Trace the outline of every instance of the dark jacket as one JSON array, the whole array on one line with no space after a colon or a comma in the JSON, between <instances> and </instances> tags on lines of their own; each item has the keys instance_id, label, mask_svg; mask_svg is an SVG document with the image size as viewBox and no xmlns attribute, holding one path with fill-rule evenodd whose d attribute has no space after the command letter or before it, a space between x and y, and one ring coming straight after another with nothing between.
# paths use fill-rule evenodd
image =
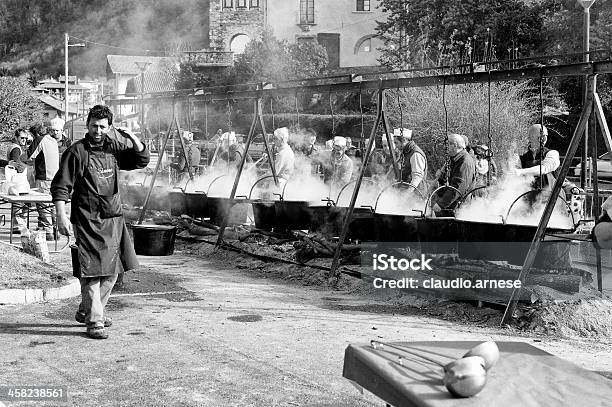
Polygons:
<instances>
[{"instance_id":1,"label":"dark jacket","mask_svg":"<svg viewBox=\"0 0 612 407\"><path fill-rule=\"evenodd\" d=\"M118 170L132 170L146 167L150 158L146 145L144 151L138 152L122 143L106 136L100 145L92 145L87 137L71 145L62 156L59 169L52 182L51 193L53 201L65 201L72 200L70 220L74 227L81 275L86 278L113 275L120 271L120 265L126 270L135 268L138 264L121 211L121 204L118 189Z\"/></svg>"},{"instance_id":2,"label":"dark jacket","mask_svg":"<svg viewBox=\"0 0 612 407\"><path fill-rule=\"evenodd\" d=\"M539 166L543 158L545 158L549 151L552 151L545 147L536 154L530 149L524 154L520 156L521 168L531 168L537 166ZM532 185L534 189L547 187L549 184L548 178L545 173L541 176L536 176ZM559 174L560 168L558 168L551 173L556 180ZM541 181L538 179L541 178Z\"/></svg>"},{"instance_id":3,"label":"dark jacket","mask_svg":"<svg viewBox=\"0 0 612 407\"><path fill-rule=\"evenodd\" d=\"M458 203L459 199L472 189L476 178L476 167L474 159L466 150L463 150L451 158L450 167L449 186L456 188L459 192L454 189L449 188L445 190L437 201L438 205L443 209L454 209Z\"/></svg>"}]
</instances>

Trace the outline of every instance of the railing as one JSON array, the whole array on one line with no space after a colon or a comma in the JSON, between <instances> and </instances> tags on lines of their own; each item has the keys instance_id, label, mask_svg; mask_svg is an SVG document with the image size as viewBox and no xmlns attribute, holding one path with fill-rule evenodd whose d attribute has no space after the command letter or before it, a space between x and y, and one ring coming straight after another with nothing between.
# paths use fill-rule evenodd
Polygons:
<instances>
[{"instance_id":1,"label":"railing","mask_svg":"<svg viewBox=\"0 0 612 407\"><path fill-rule=\"evenodd\" d=\"M184 56L181 58L181 62L189 62L201 67L210 66L233 66L234 62L234 52L216 51L190 51L188 52L184 52Z\"/></svg>"}]
</instances>

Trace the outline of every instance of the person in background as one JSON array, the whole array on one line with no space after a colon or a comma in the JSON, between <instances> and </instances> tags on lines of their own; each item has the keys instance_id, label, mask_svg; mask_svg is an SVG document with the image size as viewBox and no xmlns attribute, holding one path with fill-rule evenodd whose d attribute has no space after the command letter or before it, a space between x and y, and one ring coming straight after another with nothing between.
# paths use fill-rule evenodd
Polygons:
<instances>
[{"instance_id":1,"label":"person in background","mask_svg":"<svg viewBox=\"0 0 612 407\"><path fill-rule=\"evenodd\" d=\"M319 152L319 148L316 144L317 137L315 132L311 130L305 133L303 143L298 151L300 153L307 157L311 157Z\"/></svg>"},{"instance_id":2,"label":"person in background","mask_svg":"<svg viewBox=\"0 0 612 407\"><path fill-rule=\"evenodd\" d=\"M443 189L440 195L436 196L431 200L434 202L432 209L436 216L454 216L454 210L463 196L472 189L476 178L476 166L473 157L467 152L464 135L456 134L449 134L447 147L450 158L450 170L448 184L451 188L447 188ZM440 185L445 185L445 179L439 179Z\"/></svg>"},{"instance_id":3,"label":"person in background","mask_svg":"<svg viewBox=\"0 0 612 407\"><path fill-rule=\"evenodd\" d=\"M497 183L497 167L491 156L488 146L484 144L476 144L473 149L477 175L476 178L476 186L487 186L487 179L490 175L490 180L491 184Z\"/></svg>"},{"instance_id":4,"label":"person in background","mask_svg":"<svg viewBox=\"0 0 612 407\"><path fill-rule=\"evenodd\" d=\"M349 182L351 179L353 171L353 162L346 154L346 150L347 146L345 137L337 136L333 138L332 150L328 161L323 163L324 173L324 182L331 185L332 191L337 191Z\"/></svg>"},{"instance_id":5,"label":"person in background","mask_svg":"<svg viewBox=\"0 0 612 407\"><path fill-rule=\"evenodd\" d=\"M64 130L65 123L63 119L59 117L56 117L49 121L47 128L50 135L55 138L57 142L60 156L68 148L71 142L66 136Z\"/></svg>"},{"instance_id":6,"label":"person in background","mask_svg":"<svg viewBox=\"0 0 612 407\"><path fill-rule=\"evenodd\" d=\"M113 323L105 314L105 307L119 272L134 269L139 265L122 213L121 200L118 185L118 170L132 170L145 168L150 160L149 152L139 138L126 128L115 128L131 141L132 147L110 138L108 134L113 122L113 114L107 106L97 105L90 109L86 122L87 130L85 138L74 143L63 154L60 165L51 185L51 195L56 208L59 233L70 236L70 223L74 231L80 268L81 302L75 316L75 321L87 324L87 335L94 339L105 339L109 336L104 329ZM66 203L71 200L70 219L66 213Z\"/></svg>"},{"instance_id":7,"label":"person in background","mask_svg":"<svg viewBox=\"0 0 612 407\"><path fill-rule=\"evenodd\" d=\"M31 138L30 133L25 129L19 128L15 130L13 139L7 150L7 160L0 163L4 166L9 165L15 168L18 173L22 173L28 169L28 167L25 161L27 161L27 149L28 143ZM11 221L12 233L20 233L21 229L27 227L27 215L29 208L28 204L16 210Z\"/></svg>"},{"instance_id":8,"label":"person in background","mask_svg":"<svg viewBox=\"0 0 612 407\"><path fill-rule=\"evenodd\" d=\"M193 133L185 130L181 133L185 146L185 150L184 152L181 146L177 152L177 162L172 164L170 166L178 171L178 175L177 179L184 180L189 176L189 169L192 175L196 175L199 169L201 154L200 150L194 143Z\"/></svg>"},{"instance_id":9,"label":"person in background","mask_svg":"<svg viewBox=\"0 0 612 407\"><path fill-rule=\"evenodd\" d=\"M427 172L427 160L425 154L422 150L412 139L412 130L404 128L399 129L394 129L393 138L395 147L400 153L399 161L400 165L402 182L408 183L411 187L424 193L426 192L425 182L424 182Z\"/></svg>"},{"instance_id":10,"label":"person in background","mask_svg":"<svg viewBox=\"0 0 612 407\"><path fill-rule=\"evenodd\" d=\"M245 150L243 145L239 143L236 135L233 131L231 132L226 132L221 135L217 149L218 150L217 154L218 158L226 163L229 162L238 167L245 153ZM247 155L246 162L252 162L251 156Z\"/></svg>"},{"instance_id":11,"label":"person in background","mask_svg":"<svg viewBox=\"0 0 612 407\"><path fill-rule=\"evenodd\" d=\"M49 194L52 181L59 167L59 152L57 140L48 134L47 130L51 125L50 121L46 125L36 124L29 129L34 136L34 140L28 149L28 159L34 161L35 177L35 187L40 193ZM36 205L38 213L38 230L45 230L47 240L55 240L57 237L55 231L55 216L53 210L49 205L40 203Z\"/></svg>"},{"instance_id":12,"label":"person in background","mask_svg":"<svg viewBox=\"0 0 612 407\"><path fill-rule=\"evenodd\" d=\"M559 154L557 150L548 149L545 145L548 137L548 131L546 127L539 124L534 124L528 130L528 138L529 142L527 150L524 154L519 157L520 161L520 168L514 169L513 173L516 175L533 178L531 185L533 189L551 189L558 175L558 170L560 166Z\"/></svg>"},{"instance_id":13,"label":"person in background","mask_svg":"<svg viewBox=\"0 0 612 407\"><path fill-rule=\"evenodd\" d=\"M289 137L289 131L287 127L283 127L275 130L273 134L273 141L275 149L274 166L277 177L279 177L285 180L289 180L293 174L295 167L295 155L288 143Z\"/></svg>"}]
</instances>

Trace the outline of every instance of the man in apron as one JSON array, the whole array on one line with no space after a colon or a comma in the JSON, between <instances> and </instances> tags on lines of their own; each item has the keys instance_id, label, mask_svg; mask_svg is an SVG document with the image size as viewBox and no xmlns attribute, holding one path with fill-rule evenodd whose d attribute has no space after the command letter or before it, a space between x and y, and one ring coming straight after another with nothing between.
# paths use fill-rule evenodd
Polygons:
<instances>
[{"instance_id":1,"label":"man in apron","mask_svg":"<svg viewBox=\"0 0 612 407\"><path fill-rule=\"evenodd\" d=\"M134 269L138 264L122 213L118 184L118 171L145 168L150 158L149 152L141 141L135 135L125 128L116 128L122 135L131 140L133 148L109 137L108 133L112 125L113 115L107 106L98 105L90 109L87 121L88 132L84 139L74 143L63 153L60 165L51 185L51 193L57 212L58 229L61 234L70 235L70 223L74 231L78 252L82 300L75 318L79 322L87 323L87 335L95 339L106 339L108 336L103 327L111 325L111 320L103 315L105 307L120 270ZM66 214L65 203L71 199L71 209L70 220Z\"/></svg>"}]
</instances>

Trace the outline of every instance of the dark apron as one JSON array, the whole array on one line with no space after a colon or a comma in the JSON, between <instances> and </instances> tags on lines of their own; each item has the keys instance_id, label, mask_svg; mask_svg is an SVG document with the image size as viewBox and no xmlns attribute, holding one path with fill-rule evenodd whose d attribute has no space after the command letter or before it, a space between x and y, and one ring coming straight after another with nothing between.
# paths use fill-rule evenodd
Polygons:
<instances>
[{"instance_id":1,"label":"dark apron","mask_svg":"<svg viewBox=\"0 0 612 407\"><path fill-rule=\"evenodd\" d=\"M132 269L138 266L135 253L122 214L121 201L118 188L118 167L114 155L100 151L89 151L88 156L88 161L84 169L83 177L91 181L92 188L85 188L81 190L87 207L79 207L77 213L78 221L75 225L75 232L79 255L80 268L83 277L94 277L114 275L121 271L121 264L124 270Z\"/></svg>"}]
</instances>

